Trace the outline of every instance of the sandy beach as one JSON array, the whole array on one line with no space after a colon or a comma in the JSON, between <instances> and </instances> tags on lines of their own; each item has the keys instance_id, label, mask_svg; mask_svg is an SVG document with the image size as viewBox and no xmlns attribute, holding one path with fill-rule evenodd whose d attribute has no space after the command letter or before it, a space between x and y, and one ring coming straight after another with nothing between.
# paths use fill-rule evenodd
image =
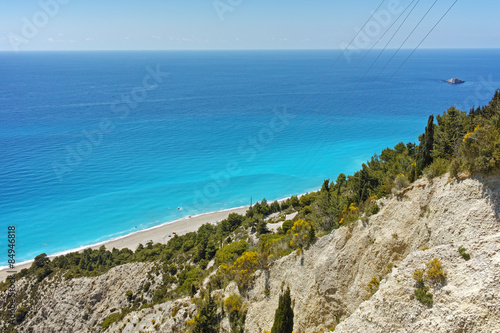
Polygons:
<instances>
[{"instance_id":1,"label":"sandy beach","mask_svg":"<svg viewBox=\"0 0 500 333\"><path fill-rule=\"evenodd\" d=\"M230 213L236 213L244 215L249 206L245 206L228 210L214 212L201 215L176 221L141 231L113 240L86 247L87 248L97 249L103 245L109 250L116 248L118 249L127 248L135 250L139 244L145 244L150 241L154 243L167 243L174 232L178 235L182 235L191 232L195 231L202 225L208 223L214 224L226 218ZM16 265L14 270L18 272L23 269L31 267L31 262L20 265ZM4 281L8 275L8 269L4 269L0 271L0 281ZM82 251L86 248L82 248L78 251ZM55 255L50 257L55 257Z\"/></svg>"}]
</instances>

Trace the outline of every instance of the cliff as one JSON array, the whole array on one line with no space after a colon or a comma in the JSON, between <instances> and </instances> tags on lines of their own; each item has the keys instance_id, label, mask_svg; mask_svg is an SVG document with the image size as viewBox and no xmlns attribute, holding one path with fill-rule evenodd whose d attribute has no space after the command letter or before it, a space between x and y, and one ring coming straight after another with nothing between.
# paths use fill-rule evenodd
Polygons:
<instances>
[{"instance_id":1,"label":"cliff","mask_svg":"<svg viewBox=\"0 0 500 333\"><path fill-rule=\"evenodd\" d=\"M277 308L278 294L283 280L290 286L295 305L294 332L313 332L335 327L337 321L341 321L334 332L490 332L500 329L499 305L500 301L496 296L500 292L499 255L500 220L498 220L500 179L496 177L467 179L460 181L449 180L447 175L430 182L422 178L393 198L378 200L382 210L376 215L339 229L322 238L302 256L290 255L277 262L271 269L268 278L261 274L251 295L251 303L246 325L247 332L257 332L261 329L270 330L274 312L269 310ZM434 295L434 306L429 308L417 301L414 296L413 272L434 257L440 259L444 269L448 272L445 284L431 290ZM381 277L380 290L371 296L366 287L373 277ZM466 262L458 252L459 246L464 246L472 257ZM267 278L272 295L267 299L263 290Z\"/></svg>"},{"instance_id":2,"label":"cliff","mask_svg":"<svg viewBox=\"0 0 500 333\"><path fill-rule=\"evenodd\" d=\"M378 200L380 213L342 227L322 237L308 250L301 254L293 253L276 261L266 271L257 271L253 287L243 295L247 301L248 310L245 327L245 332L259 332L271 329L283 283L290 287L294 311L294 333L335 330L335 332L488 332L500 330L500 254L500 222L498 218L500 199L500 177L495 177L452 180L446 175L432 181L420 179L396 195ZM31 297L32 307L25 320L18 328L18 332L104 332L100 324L108 316L127 305L126 290L148 299L144 284L155 264L134 263L116 267L100 277L65 280L57 277L43 283ZM149 307L123 315L122 319L108 327L107 332L181 332L196 312L196 307L189 297ZM445 283L438 285L429 285L434 302L431 308L415 299L413 273L434 258L439 258L446 273ZM237 287L231 283L224 291L214 291L227 295L237 292ZM377 290L368 290L367 286L373 278L381 280ZM470 255L470 260L465 260L457 251L462 245ZM31 281L22 279L16 283L19 290ZM227 320L222 323L223 329L228 330ZM152 279L159 282L161 276Z\"/></svg>"}]
</instances>

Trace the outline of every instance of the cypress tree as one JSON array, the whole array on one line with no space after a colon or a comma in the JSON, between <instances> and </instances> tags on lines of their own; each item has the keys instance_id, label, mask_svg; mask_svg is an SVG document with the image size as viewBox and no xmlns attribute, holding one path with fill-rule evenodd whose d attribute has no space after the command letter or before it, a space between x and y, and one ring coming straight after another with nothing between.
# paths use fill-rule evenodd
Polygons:
<instances>
[{"instance_id":1,"label":"cypress tree","mask_svg":"<svg viewBox=\"0 0 500 333\"><path fill-rule=\"evenodd\" d=\"M279 304L277 309L275 313L275 317L274 324L272 328L271 333L292 333L293 329L293 319L294 315L291 306L291 301L290 290L287 286L287 289L284 293L280 295L279 300Z\"/></svg>"},{"instance_id":2,"label":"cypress tree","mask_svg":"<svg viewBox=\"0 0 500 333\"><path fill-rule=\"evenodd\" d=\"M434 143L434 126L433 122L435 117L431 114L428 119L428 123L424 133L421 140L419 147L419 154L417 160L417 164L418 172L421 173L424 168L432 163L433 159L431 154L433 149Z\"/></svg>"}]
</instances>

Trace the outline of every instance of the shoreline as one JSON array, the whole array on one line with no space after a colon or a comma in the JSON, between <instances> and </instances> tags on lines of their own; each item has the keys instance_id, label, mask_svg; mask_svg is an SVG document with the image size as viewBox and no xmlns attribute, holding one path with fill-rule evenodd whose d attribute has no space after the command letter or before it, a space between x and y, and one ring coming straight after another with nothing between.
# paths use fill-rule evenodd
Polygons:
<instances>
[{"instance_id":1,"label":"shoreline","mask_svg":"<svg viewBox=\"0 0 500 333\"><path fill-rule=\"evenodd\" d=\"M171 238L174 232L180 236L190 232L197 231L202 225L207 223L214 224L226 218L232 213L244 215L249 207L248 205L239 207L201 214L191 217L187 217L169 222L162 223L162 224L105 241L49 255L49 258L52 259L58 256L73 252L81 252L87 248L98 249L104 245L107 250L128 248L134 251L140 243L144 245L149 242L166 244ZM21 262L15 265L14 270L18 272L25 268L29 268L34 260ZM0 282L4 282L9 274L6 272L12 270L5 266L0 271Z\"/></svg>"},{"instance_id":2,"label":"shoreline","mask_svg":"<svg viewBox=\"0 0 500 333\"><path fill-rule=\"evenodd\" d=\"M250 205L237 207L185 217L177 220L166 222L141 230L89 245L63 251L48 256L50 259L73 252L81 252L88 248L93 249L98 249L104 245L109 252L114 248L120 250L124 248L128 248L135 251L139 244L145 245L149 242L166 244L171 238L174 232L180 236L190 232L197 231L202 225L207 223L214 224L226 218L233 212L244 216ZM35 258L15 264L14 271L19 272L25 268L29 268ZM6 272L11 270L7 266L3 266L0 270L0 282L4 282L10 274ZM320 190L318 189L296 195L299 198L306 194ZM275 200L281 203L290 198L291 196Z\"/></svg>"}]
</instances>

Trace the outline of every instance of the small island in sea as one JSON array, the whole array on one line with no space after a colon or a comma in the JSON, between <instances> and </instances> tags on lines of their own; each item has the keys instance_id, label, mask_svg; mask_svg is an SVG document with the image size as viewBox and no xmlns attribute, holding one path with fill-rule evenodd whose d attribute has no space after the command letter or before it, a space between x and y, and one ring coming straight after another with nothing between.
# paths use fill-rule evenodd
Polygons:
<instances>
[{"instance_id":1,"label":"small island in sea","mask_svg":"<svg viewBox=\"0 0 500 333\"><path fill-rule=\"evenodd\" d=\"M465 81L457 78L452 78L448 80L442 80L442 82L447 82L451 84L460 84L465 83Z\"/></svg>"}]
</instances>

